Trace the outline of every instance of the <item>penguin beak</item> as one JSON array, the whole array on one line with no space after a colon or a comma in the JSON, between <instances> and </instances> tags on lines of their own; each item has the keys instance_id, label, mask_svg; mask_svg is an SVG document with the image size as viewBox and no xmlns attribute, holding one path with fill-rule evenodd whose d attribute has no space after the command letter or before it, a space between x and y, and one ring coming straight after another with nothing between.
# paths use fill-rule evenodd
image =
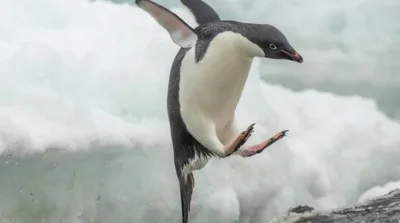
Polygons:
<instances>
[{"instance_id":1,"label":"penguin beak","mask_svg":"<svg viewBox=\"0 0 400 223\"><path fill-rule=\"evenodd\" d=\"M298 63L302 63L303 61L303 59L301 55L295 51L292 53L289 52L284 50L280 50L280 51L286 59L292 60L298 62Z\"/></svg>"}]
</instances>

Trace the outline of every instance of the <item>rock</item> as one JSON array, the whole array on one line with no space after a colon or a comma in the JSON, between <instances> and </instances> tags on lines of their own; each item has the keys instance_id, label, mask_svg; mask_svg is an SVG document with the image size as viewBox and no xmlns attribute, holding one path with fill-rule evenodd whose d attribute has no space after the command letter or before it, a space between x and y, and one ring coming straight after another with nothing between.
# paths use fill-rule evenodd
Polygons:
<instances>
[{"instance_id":1,"label":"rock","mask_svg":"<svg viewBox=\"0 0 400 223\"><path fill-rule=\"evenodd\" d=\"M308 206L300 206L290 209L288 213L285 216L271 220L269 223L400 223L400 190L396 189L383 196L372 199L368 201L347 207L323 212L319 212Z\"/></svg>"},{"instance_id":2,"label":"rock","mask_svg":"<svg viewBox=\"0 0 400 223\"><path fill-rule=\"evenodd\" d=\"M295 213L302 214L302 213L314 211L314 208L309 206L300 206L293 208L288 211L291 213Z\"/></svg>"}]
</instances>

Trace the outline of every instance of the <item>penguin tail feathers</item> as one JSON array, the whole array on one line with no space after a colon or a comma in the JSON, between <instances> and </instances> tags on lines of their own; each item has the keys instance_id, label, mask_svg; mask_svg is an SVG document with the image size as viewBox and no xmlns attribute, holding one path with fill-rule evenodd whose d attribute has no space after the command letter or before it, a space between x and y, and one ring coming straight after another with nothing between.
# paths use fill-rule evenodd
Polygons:
<instances>
[{"instance_id":1,"label":"penguin tail feathers","mask_svg":"<svg viewBox=\"0 0 400 223\"><path fill-rule=\"evenodd\" d=\"M194 183L194 178L193 173L189 173L186 178L186 182L183 176L179 177L180 189L181 202L182 216L182 223L187 223L190 209L192 194L195 182Z\"/></svg>"}]
</instances>

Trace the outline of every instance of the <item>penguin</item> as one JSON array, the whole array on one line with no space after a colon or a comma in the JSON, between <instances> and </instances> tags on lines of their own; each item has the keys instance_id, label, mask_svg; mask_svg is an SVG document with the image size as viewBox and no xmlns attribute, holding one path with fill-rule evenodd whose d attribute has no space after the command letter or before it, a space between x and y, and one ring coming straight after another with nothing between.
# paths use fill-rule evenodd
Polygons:
<instances>
[{"instance_id":1,"label":"penguin","mask_svg":"<svg viewBox=\"0 0 400 223\"><path fill-rule=\"evenodd\" d=\"M192 13L198 25L195 29L190 26L178 16L166 8L150 0L135 0L136 5L145 11L166 30L174 43L180 47L172 64L170 71L167 96L167 109L173 149L175 169L180 188L181 212L182 223L188 222L193 190L195 185L193 172L202 169L212 157L226 158L232 155L238 155L244 157L250 157L262 152L268 147L285 136L288 130L281 131L270 138L255 145L249 145L245 144L254 131L254 122L242 131L237 126L235 111L245 85L252 62L254 58L283 59L299 63L303 63L303 58L291 45L283 33L274 26L267 24L255 24L229 20L222 20L212 7L201 0L180 0Z\"/></svg>"}]
</instances>

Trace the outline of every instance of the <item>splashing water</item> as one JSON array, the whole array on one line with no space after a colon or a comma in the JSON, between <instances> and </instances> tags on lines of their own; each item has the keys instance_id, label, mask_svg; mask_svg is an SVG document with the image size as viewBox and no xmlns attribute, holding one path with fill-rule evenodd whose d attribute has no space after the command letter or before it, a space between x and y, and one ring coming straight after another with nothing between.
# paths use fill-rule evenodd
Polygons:
<instances>
[{"instance_id":1,"label":"splashing water","mask_svg":"<svg viewBox=\"0 0 400 223\"><path fill-rule=\"evenodd\" d=\"M178 47L173 44L167 33L147 14L134 6L104 2L45 0L35 1L19 0L15 1L0 1L0 77L0 175L0 221L6 223L50 222L58 223L119 222L179 222L180 214L179 192L173 165L171 145L166 110L166 90L170 66ZM259 76L260 60L256 59L238 109L238 117L242 128L253 122L257 123L251 143L260 141L283 129L291 129L287 137L258 156L246 159L238 157L211 161L207 167L195 173L196 183L191 212L192 222L267 222L295 205L306 204L325 210L356 202L372 194L383 193L384 185L391 182L386 188L393 188L400 179L400 138L400 124L389 118L380 111L374 101L356 96L348 97L311 90L295 92L286 88L261 82ZM175 7L176 12L191 24L193 20L187 11ZM288 63L279 63L282 68L292 67L294 73L298 67Z\"/></svg>"}]
</instances>

